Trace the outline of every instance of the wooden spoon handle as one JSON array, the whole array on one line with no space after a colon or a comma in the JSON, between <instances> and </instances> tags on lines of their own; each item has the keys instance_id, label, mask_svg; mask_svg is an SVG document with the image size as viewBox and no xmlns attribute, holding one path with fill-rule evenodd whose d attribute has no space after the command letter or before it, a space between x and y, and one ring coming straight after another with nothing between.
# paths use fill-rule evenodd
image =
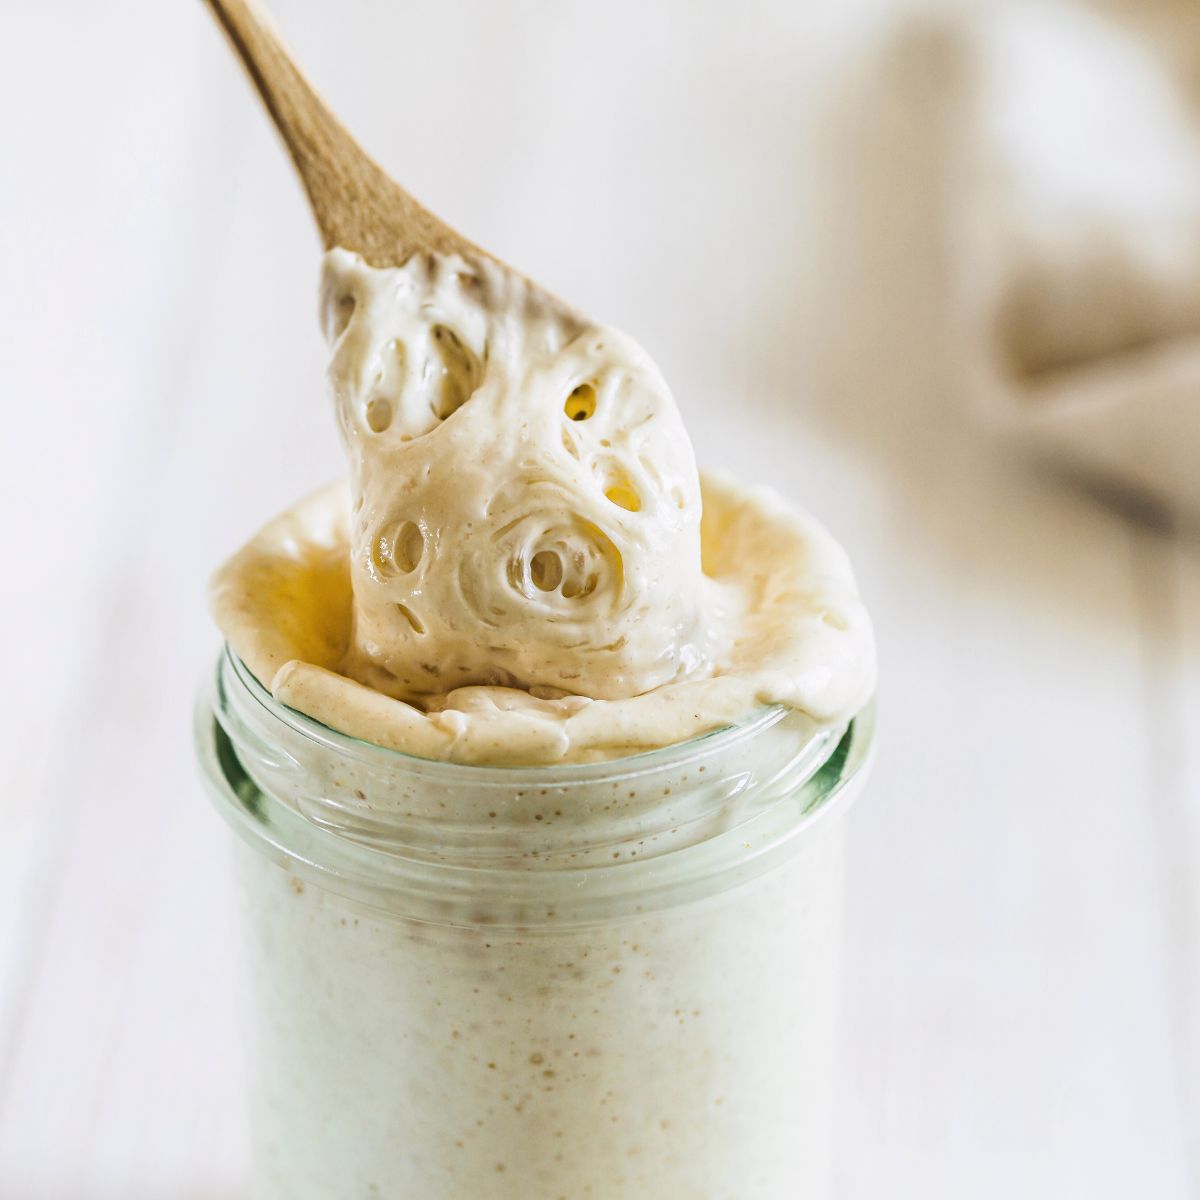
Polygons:
<instances>
[{"instance_id":1,"label":"wooden spoon handle","mask_svg":"<svg viewBox=\"0 0 1200 1200\"><path fill-rule=\"evenodd\" d=\"M269 19L254 0L205 0L219 21L250 76L287 147L305 189L325 247L339 246L357 252L374 266L401 266L416 252L485 254L431 213L394 182L354 140L312 88L284 48Z\"/></svg>"}]
</instances>

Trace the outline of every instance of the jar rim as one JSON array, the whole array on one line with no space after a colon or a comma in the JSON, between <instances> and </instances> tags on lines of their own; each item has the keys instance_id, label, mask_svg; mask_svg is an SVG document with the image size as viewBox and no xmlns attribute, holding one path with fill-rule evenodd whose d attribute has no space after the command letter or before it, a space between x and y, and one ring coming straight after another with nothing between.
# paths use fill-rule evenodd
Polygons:
<instances>
[{"instance_id":1,"label":"jar rim","mask_svg":"<svg viewBox=\"0 0 1200 1200\"><path fill-rule=\"evenodd\" d=\"M768 708L740 723L667 747L603 762L496 768L423 759L345 735L277 702L227 647L197 704L195 733L202 773L219 810L242 840L302 878L377 908L439 925L480 922L481 904L494 900L485 923L523 928L584 923L669 907L713 894L764 872L796 850L812 829L848 807L866 774L873 744L873 702L841 729L807 724L793 709ZM545 795L561 797L561 829L532 809L546 809ZM375 796L352 788L356 778L381 783ZM600 801L608 797L617 812L601 814ZM404 800L379 815L394 793Z\"/></svg>"},{"instance_id":2,"label":"jar rim","mask_svg":"<svg viewBox=\"0 0 1200 1200\"><path fill-rule=\"evenodd\" d=\"M741 739L750 737L784 719L791 710L781 704L765 705L741 720L693 735L680 742L615 757L586 761L492 765L427 758L371 742L338 730L305 713L280 702L226 642L220 657L256 704L295 733L342 757L360 761L393 763L417 775L482 783L487 781L503 787L532 777L551 780L557 785L578 781L591 783L632 778L660 768L669 761L672 766L682 766L693 756L716 752ZM831 728L813 723L814 732ZM632 769L618 769L624 764L633 764Z\"/></svg>"}]
</instances>

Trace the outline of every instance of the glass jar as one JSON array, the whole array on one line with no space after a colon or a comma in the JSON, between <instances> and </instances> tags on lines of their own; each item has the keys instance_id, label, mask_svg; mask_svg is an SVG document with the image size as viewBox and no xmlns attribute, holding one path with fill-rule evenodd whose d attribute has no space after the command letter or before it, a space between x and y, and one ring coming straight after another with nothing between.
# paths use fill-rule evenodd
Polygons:
<instances>
[{"instance_id":1,"label":"glass jar","mask_svg":"<svg viewBox=\"0 0 1200 1200\"><path fill-rule=\"evenodd\" d=\"M869 709L842 731L815 727L797 712L766 709L740 724L669 748L609 762L520 768L487 768L421 760L346 737L280 705L227 650L197 711L198 757L219 808L238 835L253 997L255 1197L294 1200L583 1200L805 1200L828 1195L842 879L842 815L863 781L872 732Z\"/></svg>"}]
</instances>

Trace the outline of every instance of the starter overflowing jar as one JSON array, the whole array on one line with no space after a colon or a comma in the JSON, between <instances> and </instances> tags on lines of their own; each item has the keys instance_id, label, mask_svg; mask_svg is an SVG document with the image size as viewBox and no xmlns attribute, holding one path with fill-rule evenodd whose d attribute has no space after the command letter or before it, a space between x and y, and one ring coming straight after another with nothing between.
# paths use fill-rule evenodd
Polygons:
<instances>
[{"instance_id":1,"label":"starter overflowing jar","mask_svg":"<svg viewBox=\"0 0 1200 1200\"><path fill-rule=\"evenodd\" d=\"M827 1196L840 929L841 815L861 785L870 746L875 654L846 556L817 523L770 491L699 473L672 394L644 351L619 331L592 324L492 261L419 254L402 268L376 269L344 250L327 254L321 295L332 391L351 466L350 482L317 492L266 526L216 574L212 605L228 643L197 715L200 762L221 810L237 831L254 1002L256 1196L294 1200L374 1196L421 1200L790 1200Z\"/></svg>"}]
</instances>

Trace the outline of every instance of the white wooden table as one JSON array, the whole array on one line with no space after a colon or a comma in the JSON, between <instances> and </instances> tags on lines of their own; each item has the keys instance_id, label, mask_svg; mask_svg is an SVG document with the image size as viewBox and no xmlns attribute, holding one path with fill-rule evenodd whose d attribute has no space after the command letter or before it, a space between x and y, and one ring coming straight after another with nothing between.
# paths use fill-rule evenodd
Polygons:
<instances>
[{"instance_id":1,"label":"white wooden table","mask_svg":"<svg viewBox=\"0 0 1200 1200\"><path fill-rule=\"evenodd\" d=\"M863 47L883 27L883 0L836 6L525 2L414 4L279 0L279 19L314 76L377 155L440 214L586 308L638 335L672 380L703 460L772 482L815 508L852 550L882 647L881 742L875 784L853 817L838 1195L847 1198L1192 1198L1200 1188L1200 544L1146 528L1017 460L973 429L942 369L935 107L919 46ZM0 701L0 1196L10 1200L221 1200L238 1196L245 1155L237 1042L236 932L222 827L193 776L190 700L218 645L203 606L207 572L262 519L341 468L315 321L316 242L284 157L200 4L58 2L6 10L0 48L1 490L6 681Z\"/></svg>"}]
</instances>

